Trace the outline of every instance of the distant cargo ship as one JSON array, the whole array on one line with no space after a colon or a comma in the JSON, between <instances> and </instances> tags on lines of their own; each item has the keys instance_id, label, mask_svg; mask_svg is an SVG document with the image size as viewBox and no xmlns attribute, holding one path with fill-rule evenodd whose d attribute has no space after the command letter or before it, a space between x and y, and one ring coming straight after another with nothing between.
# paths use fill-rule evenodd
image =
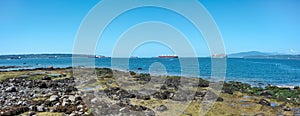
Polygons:
<instances>
[{"instance_id":1,"label":"distant cargo ship","mask_svg":"<svg viewBox=\"0 0 300 116\"><path fill-rule=\"evenodd\" d=\"M212 58L227 58L227 55L225 54L214 54L213 53Z\"/></svg>"},{"instance_id":2,"label":"distant cargo ship","mask_svg":"<svg viewBox=\"0 0 300 116\"><path fill-rule=\"evenodd\" d=\"M178 58L178 56L176 55L160 55L162 56L158 56L158 58Z\"/></svg>"},{"instance_id":3,"label":"distant cargo ship","mask_svg":"<svg viewBox=\"0 0 300 116\"><path fill-rule=\"evenodd\" d=\"M12 57L9 59L21 59L21 56L17 56L19 57Z\"/></svg>"},{"instance_id":4,"label":"distant cargo ship","mask_svg":"<svg viewBox=\"0 0 300 116\"><path fill-rule=\"evenodd\" d=\"M88 56L88 58L108 58L108 57L100 55L95 55L97 56Z\"/></svg>"}]
</instances>

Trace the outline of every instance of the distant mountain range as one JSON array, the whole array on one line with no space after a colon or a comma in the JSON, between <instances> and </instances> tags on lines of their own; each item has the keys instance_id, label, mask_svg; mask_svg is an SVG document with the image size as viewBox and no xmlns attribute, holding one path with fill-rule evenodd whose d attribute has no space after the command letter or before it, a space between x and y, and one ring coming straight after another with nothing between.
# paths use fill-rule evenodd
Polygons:
<instances>
[{"instance_id":1,"label":"distant mountain range","mask_svg":"<svg viewBox=\"0 0 300 116\"><path fill-rule=\"evenodd\" d=\"M256 51L250 51L248 52L244 52L229 54L228 57L235 58L242 58L250 56L265 56L276 55L276 53L267 53Z\"/></svg>"},{"instance_id":2,"label":"distant mountain range","mask_svg":"<svg viewBox=\"0 0 300 116\"><path fill-rule=\"evenodd\" d=\"M97 57L93 55L81 55L65 54L24 54L22 55L0 55L0 59L16 59L31 58L66 58L70 57L69 58L73 56L76 57Z\"/></svg>"},{"instance_id":3,"label":"distant mountain range","mask_svg":"<svg viewBox=\"0 0 300 116\"><path fill-rule=\"evenodd\" d=\"M300 59L300 55L292 55L288 54L272 53L267 53L256 51L251 51L247 52L243 52L231 54L228 55L228 58L254 58L269 59Z\"/></svg>"},{"instance_id":4,"label":"distant mountain range","mask_svg":"<svg viewBox=\"0 0 300 116\"><path fill-rule=\"evenodd\" d=\"M22 55L0 55L0 59L14 59L29 58L57 58L68 57L72 57L72 54L24 54Z\"/></svg>"}]
</instances>

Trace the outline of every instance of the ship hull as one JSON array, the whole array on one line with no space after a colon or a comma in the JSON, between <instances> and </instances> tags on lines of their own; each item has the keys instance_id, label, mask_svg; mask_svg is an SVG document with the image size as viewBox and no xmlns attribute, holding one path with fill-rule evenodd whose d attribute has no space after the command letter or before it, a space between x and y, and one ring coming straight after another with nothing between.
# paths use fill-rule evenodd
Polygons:
<instances>
[{"instance_id":1,"label":"ship hull","mask_svg":"<svg viewBox=\"0 0 300 116\"><path fill-rule=\"evenodd\" d=\"M178 58L178 56L157 56L160 58Z\"/></svg>"}]
</instances>

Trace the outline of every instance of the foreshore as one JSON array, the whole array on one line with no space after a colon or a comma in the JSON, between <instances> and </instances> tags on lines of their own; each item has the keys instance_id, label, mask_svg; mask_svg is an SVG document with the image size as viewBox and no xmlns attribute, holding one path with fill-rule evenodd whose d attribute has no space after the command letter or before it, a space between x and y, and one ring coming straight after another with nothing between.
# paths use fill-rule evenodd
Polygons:
<instances>
[{"instance_id":1,"label":"foreshore","mask_svg":"<svg viewBox=\"0 0 300 116\"><path fill-rule=\"evenodd\" d=\"M149 87L154 89L140 89L138 85L146 85L141 87L148 87L148 83L159 81L147 74L140 74L130 71L131 72L116 71L120 73L115 74L113 70L106 68L98 68L94 70L95 74L84 73L86 69L79 73L82 77L87 78L91 77L79 86L76 83L77 78L80 78L79 75L74 76L73 67L63 68L56 68L50 67L46 68L24 69L9 71L0 71L0 88L1 92L0 99L0 115L84 115L163 115L170 112L180 115L198 115L203 112L199 110L203 101L210 99L216 101L212 107L208 110L206 115L281 115L300 115L300 88L296 87L288 88L268 85L264 88L254 87L248 84L239 82L220 82L223 86L220 95L209 86L211 83L200 78L192 78L188 79L184 77L172 76L166 76L163 82L153 84ZM186 107L181 107L182 111L173 111L175 106L188 101L190 101ZM190 80L197 81L196 85L191 84ZM184 88L184 85L191 85L189 89ZM102 106L101 108L94 106ZM185 79L188 81L181 81Z\"/></svg>"}]
</instances>

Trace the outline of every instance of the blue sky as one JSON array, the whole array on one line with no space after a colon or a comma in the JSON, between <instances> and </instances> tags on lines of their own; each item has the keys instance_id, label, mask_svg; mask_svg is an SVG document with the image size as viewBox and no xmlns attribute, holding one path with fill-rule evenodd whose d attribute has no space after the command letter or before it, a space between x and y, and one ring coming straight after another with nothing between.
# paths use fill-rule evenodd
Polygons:
<instances>
[{"instance_id":1,"label":"blue sky","mask_svg":"<svg viewBox=\"0 0 300 116\"><path fill-rule=\"evenodd\" d=\"M213 17L223 37L227 53L247 51L254 51L274 52L287 53L296 53L300 54L300 32L300 0L209 0L199 0ZM78 28L86 15L100 0L9 0L0 0L0 54L19 54L42 53L72 53L73 46ZM172 17L153 17L153 20L167 21L169 20L177 25L182 25L181 27L188 36L199 56L204 56L208 55L208 50L203 40L195 40L196 36L201 36L194 33L192 27L185 23L182 19L178 18L174 15L168 15ZM155 43L151 43L140 47L134 52L133 56L155 56L163 54L172 54L171 50L164 46ZM118 40L113 34L123 32L115 31L107 32L108 36L99 41L96 54L110 55L114 44ZM118 28L125 27L133 20L130 13L124 15L124 19L120 18L113 28ZM151 12L157 12L156 16L160 16L159 10L151 9L144 9L134 13L151 19ZM144 19L134 19L137 20L146 20Z\"/></svg>"}]
</instances>

